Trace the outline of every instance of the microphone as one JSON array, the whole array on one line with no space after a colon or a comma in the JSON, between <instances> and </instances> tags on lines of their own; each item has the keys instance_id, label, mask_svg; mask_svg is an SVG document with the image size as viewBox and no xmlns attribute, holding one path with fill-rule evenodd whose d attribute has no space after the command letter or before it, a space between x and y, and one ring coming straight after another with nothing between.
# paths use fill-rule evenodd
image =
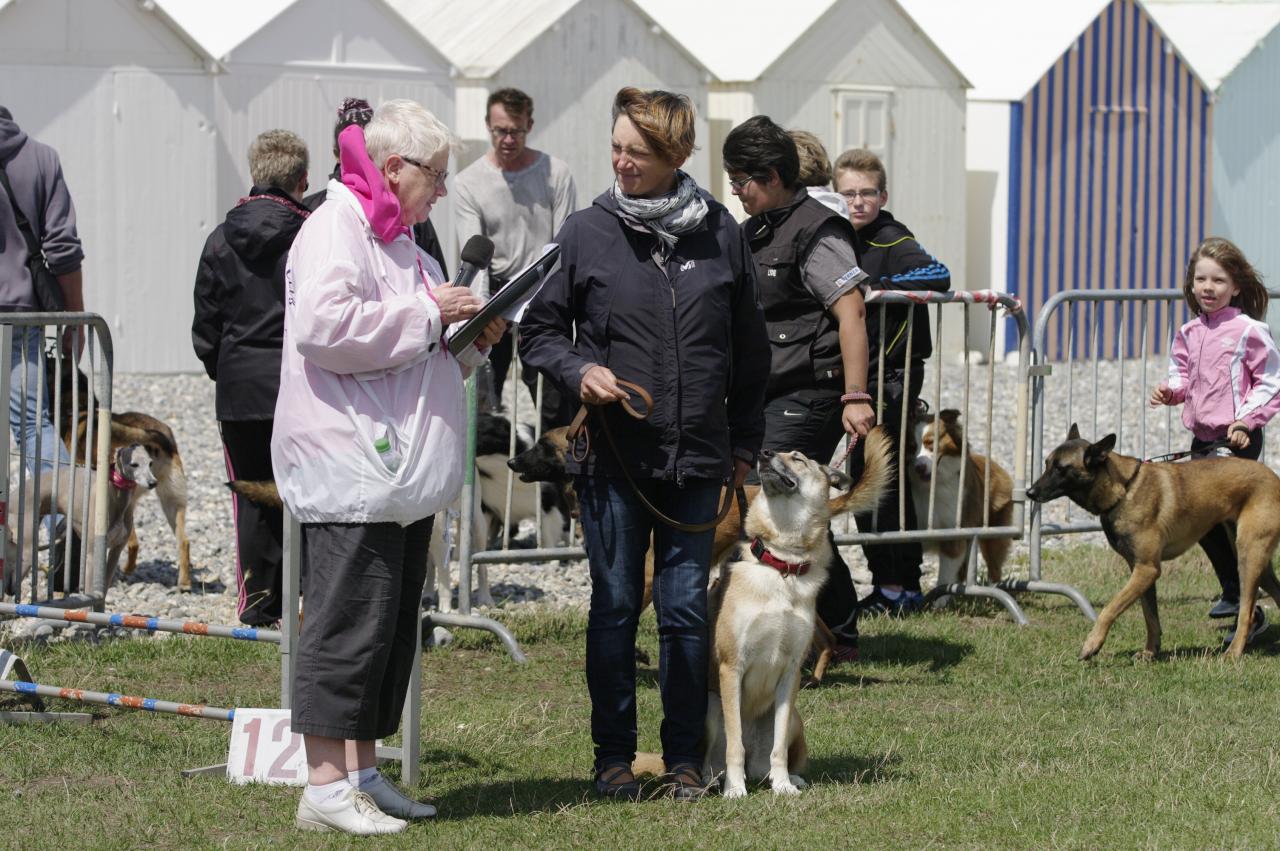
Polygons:
<instances>
[{"instance_id":1,"label":"microphone","mask_svg":"<svg viewBox=\"0 0 1280 851\"><path fill-rule=\"evenodd\" d=\"M494 252L494 243L488 238L482 235L474 235L467 242L461 252L457 276L453 282L455 286L469 287L480 270L487 270Z\"/></svg>"}]
</instances>

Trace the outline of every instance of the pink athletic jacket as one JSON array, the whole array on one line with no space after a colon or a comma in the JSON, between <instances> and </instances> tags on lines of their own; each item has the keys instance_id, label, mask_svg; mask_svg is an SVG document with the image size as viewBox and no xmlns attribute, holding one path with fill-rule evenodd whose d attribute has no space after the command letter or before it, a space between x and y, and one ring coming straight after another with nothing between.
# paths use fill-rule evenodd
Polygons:
<instances>
[{"instance_id":1,"label":"pink athletic jacket","mask_svg":"<svg viewBox=\"0 0 1280 851\"><path fill-rule=\"evenodd\" d=\"M455 499L461 487L466 420L463 369L479 364L485 356L470 346L458 361L443 344L440 312L429 290L444 281L440 268L398 224L399 206L375 173L354 180L344 149L343 167L346 184L330 181L327 200L304 224L290 250L286 272L286 305L281 376L271 448L275 479L284 502L301 522L397 522L404 526L440 511ZM385 431L402 458L398 471L390 472L373 445ZM384 208L396 204L394 217ZM377 226L387 239L374 235Z\"/></svg>"},{"instance_id":2,"label":"pink athletic jacket","mask_svg":"<svg viewBox=\"0 0 1280 851\"><path fill-rule=\"evenodd\" d=\"M1175 404L1184 402L1183 423L1198 439L1212 441L1225 437L1228 426L1238 419L1251 429L1265 425L1280 409L1280 353L1265 323L1251 318L1235 307L1225 307L1211 314L1199 316L1181 327L1173 343L1170 359L1169 378L1163 385L1173 391Z\"/></svg>"}]
</instances>

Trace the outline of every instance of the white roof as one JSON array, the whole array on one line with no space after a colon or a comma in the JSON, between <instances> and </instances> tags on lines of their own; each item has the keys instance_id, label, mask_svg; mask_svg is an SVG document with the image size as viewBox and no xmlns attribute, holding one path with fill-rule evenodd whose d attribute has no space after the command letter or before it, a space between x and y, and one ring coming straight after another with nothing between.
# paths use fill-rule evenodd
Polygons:
<instances>
[{"instance_id":1,"label":"white roof","mask_svg":"<svg viewBox=\"0 0 1280 851\"><path fill-rule=\"evenodd\" d=\"M1048 2L1023 0L899 0L900 4L974 86L968 95L971 100L1020 101L1036 83L1106 7L1112 0L1055 0Z\"/></svg>"},{"instance_id":2,"label":"white roof","mask_svg":"<svg viewBox=\"0 0 1280 851\"><path fill-rule=\"evenodd\" d=\"M775 0L635 0L636 4L722 82L749 82L757 79L839 0L786 0L782 6Z\"/></svg>"},{"instance_id":3,"label":"white roof","mask_svg":"<svg viewBox=\"0 0 1280 851\"><path fill-rule=\"evenodd\" d=\"M1280 23L1280 3L1273 0L1254 0L1250 2L1230 2L1199 0L1192 2L1147 1L1145 7L1155 22L1166 34L1211 90L1216 92L1228 76Z\"/></svg>"},{"instance_id":4,"label":"white roof","mask_svg":"<svg viewBox=\"0 0 1280 851\"><path fill-rule=\"evenodd\" d=\"M580 0L451 0L387 0L388 4L407 20L465 76L482 79L492 76L576 5Z\"/></svg>"},{"instance_id":5,"label":"white roof","mask_svg":"<svg viewBox=\"0 0 1280 851\"><path fill-rule=\"evenodd\" d=\"M196 0L155 0L156 5L173 24L211 58L220 61L297 0Z\"/></svg>"}]
</instances>

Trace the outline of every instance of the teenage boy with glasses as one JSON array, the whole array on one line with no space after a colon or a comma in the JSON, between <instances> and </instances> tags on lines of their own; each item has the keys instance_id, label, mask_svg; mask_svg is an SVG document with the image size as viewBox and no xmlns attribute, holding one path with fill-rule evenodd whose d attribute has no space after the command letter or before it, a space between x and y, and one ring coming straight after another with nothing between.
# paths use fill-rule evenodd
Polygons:
<instances>
[{"instance_id":1,"label":"teenage boy with glasses","mask_svg":"<svg viewBox=\"0 0 1280 851\"><path fill-rule=\"evenodd\" d=\"M479 295L488 296L540 255L543 245L553 241L566 217L577 208L576 187L565 162L525 145L533 123L533 100L525 93L512 87L494 91L487 100L485 121L493 144L489 152L456 175L453 187L458 242L461 247L474 235L484 235L494 242L494 252L489 268L476 277L476 286ZM510 330L490 353L497 404L501 406L502 390L512 355L512 338ZM557 389L548 383L544 386L543 427L566 424L574 411L563 412ZM525 377L533 392L535 374L530 370Z\"/></svg>"}]
</instances>

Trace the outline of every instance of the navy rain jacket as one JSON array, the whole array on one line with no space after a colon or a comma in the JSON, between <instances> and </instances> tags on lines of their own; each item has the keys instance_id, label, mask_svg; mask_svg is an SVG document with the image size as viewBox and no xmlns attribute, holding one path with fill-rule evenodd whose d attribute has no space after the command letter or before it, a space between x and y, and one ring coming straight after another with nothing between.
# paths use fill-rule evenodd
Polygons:
<instances>
[{"instance_id":1,"label":"navy rain jacket","mask_svg":"<svg viewBox=\"0 0 1280 851\"><path fill-rule=\"evenodd\" d=\"M625 222L610 192L596 198L591 207L570 215L556 238L562 249L560 264L530 306L520 326L520 354L523 364L542 370L577 399L585 368L598 363L651 392L655 408L645 421L636 421L614 403L604 408L628 471L637 476L683 481L686 477L721 480L732 471L731 455L753 462L762 441L764 392L770 366L770 350L755 284L754 262L739 227L727 210L704 191L709 210L702 227L681 236L664 265L653 259L658 238ZM570 474L619 475L618 463L592 413L590 418L591 452L584 462L567 461Z\"/></svg>"}]
</instances>

